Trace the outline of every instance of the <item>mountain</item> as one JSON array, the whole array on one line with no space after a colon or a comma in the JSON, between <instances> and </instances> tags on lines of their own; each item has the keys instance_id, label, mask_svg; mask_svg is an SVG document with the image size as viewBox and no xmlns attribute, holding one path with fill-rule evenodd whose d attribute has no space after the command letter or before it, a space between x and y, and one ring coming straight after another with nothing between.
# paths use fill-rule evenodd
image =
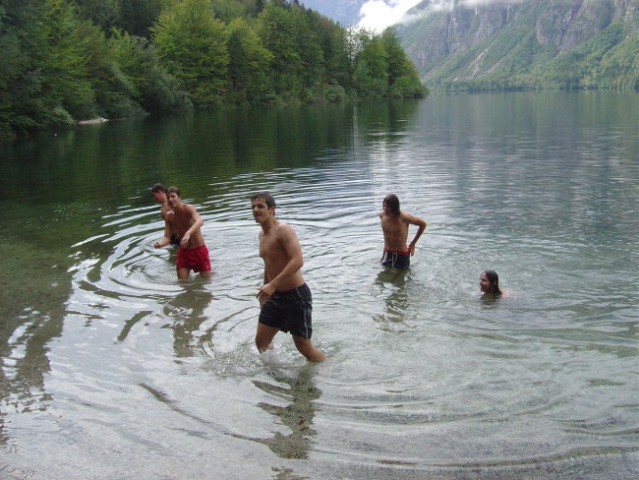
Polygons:
<instances>
[{"instance_id":1,"label":"mountain","mask_svg":"<svg viewBox=\"0 0 639 480\"><path fill-rule=\"evenodd\" d=\"M422 78L429 86L476 90L544 88L633 88L639 91L639 0L426 0L410 11L411 21L395 27L402 45L417 68Z\"/></svg>"}]
</instances>

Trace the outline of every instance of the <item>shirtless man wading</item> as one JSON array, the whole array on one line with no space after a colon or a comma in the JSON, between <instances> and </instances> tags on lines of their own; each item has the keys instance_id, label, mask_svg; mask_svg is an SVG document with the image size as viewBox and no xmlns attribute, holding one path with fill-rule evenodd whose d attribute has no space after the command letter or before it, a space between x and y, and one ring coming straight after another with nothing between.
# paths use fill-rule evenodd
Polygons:
<instances>
[{"instance_id":1,"label":"shirtless man wading","mask_svg":"<svg viewBox=\"0 0 639 480\"><path fill-rule=\"evenodd\" d=\"M384 250L381 262L384 266L400 269L408 269L410 265L410 257L415 253L415 245L425 230L427 225L426 221L414 215L400 210L400 203L398 197L393 194L389 194L383 199L382 210L379 214L382 229L384 237ZM410 225L416 225L418 229L412 241L407 245L408 234Z\"/></svg>"},{"instance_id":2,"label":"shirtless man wading","mask_svg":"<svg viewBox=\"0 0 639 480\"><path fill-rule=\"evenodd\" d=\"M259 235L259 253L264 262L264 277L263 284L258 290L257 297L261 307L255 340L258 350L262 352L268 349L275 335L280 331L291 332L296 349L310 361L320 362L326 359L325 354L313 346L311 339L312 333L312 299L311 292L302 275L303 258L300 244L293 228L275 218L275 201L269 192L262 192L254 195L251 200L253 217L262 229Z\"/></svg>"},{"instance_id":3,"label":"shirtless man wading","mask_svg":"<svg viewBox=\"0 0 639 480\"><path fill-rule=\"evenodd\" d=\"M209 276L211 272L211 266L208 250L201 232L203 220L192 205L182 203L179 188L170 186L167 190L167 202L174 214L165 217L165 229L163 238L154 244L155 248L161 248L169 244L171 240L171 232L176 232L180 239L179 247L176 258L176 266L178 279L183 280L188 278L191 270L198 272L203 276Z\"/></svg>"}]
</instances>

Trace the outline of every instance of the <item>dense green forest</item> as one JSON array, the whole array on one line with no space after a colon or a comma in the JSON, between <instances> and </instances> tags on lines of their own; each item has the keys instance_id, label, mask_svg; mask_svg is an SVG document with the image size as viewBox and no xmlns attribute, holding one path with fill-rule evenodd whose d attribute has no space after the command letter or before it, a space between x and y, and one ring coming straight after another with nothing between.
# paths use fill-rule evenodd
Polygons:
<instances>
[{"instance_id":1,"label":"dense green forest","mask_svg":"<svg viewBox=\"0 0 639 480\"><path fill-rule=\"evenodd\" d=\"M113 119L148 113L158 114L227 105L282 104L302 102L333 102L348 98L412 98L426 95L426 89L420 82L416 69L404 52L392 30L377 36L363 30L346 29L325 17L290 0L0 0L0 134L22 133L98 117Z\"/></svg>"}]
</instances>

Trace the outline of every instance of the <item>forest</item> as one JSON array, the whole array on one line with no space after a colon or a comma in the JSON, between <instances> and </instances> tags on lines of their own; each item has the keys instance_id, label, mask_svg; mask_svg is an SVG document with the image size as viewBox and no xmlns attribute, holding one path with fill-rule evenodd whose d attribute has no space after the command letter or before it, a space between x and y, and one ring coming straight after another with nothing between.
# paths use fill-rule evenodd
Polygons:
<instances>
[{"instance_id":1,"label":"forest","mask_svg":"<svg viewBox=\"0 0 639 480\"><path fill-rule=\"evenodd\" d=\"M200 109L239 106L335 102L351 99L376 98L420 98L428 93L392 29L376 35L361 29L349 29L291 0L0 0L0 135L16 135L97 118L114 119L148 114L157 115Z\"/></svg>"}]
</instances>

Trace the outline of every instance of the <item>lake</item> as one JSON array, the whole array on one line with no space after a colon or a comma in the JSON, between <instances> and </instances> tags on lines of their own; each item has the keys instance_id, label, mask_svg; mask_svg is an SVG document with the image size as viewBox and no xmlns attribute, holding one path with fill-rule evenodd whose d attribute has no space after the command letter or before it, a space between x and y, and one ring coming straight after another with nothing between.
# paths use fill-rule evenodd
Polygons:
<instances>
[{"instance_id":1,"label":"lake","mask_svg":"<svg viewBox=\"0 0 639 480\"><path fill-rule=\"evenodd\" d=\"M5 185L0 194L0 477L13 480L266 479L635 479L639 468L639 94L604 92L547 92L469 95L434 94L422 101L197 113L173 118L125 120L55 131L0 144ZM297 352L289 335L277 334L272 350L260 355L253 344L259 308L255 297L264 269L257 250L259 230L249 210L251 193L268 189L277 199L277 217L295 227L304 255L304 276L313 293L313 341L329 358L322 364L309 364ZM211 253L213 277L177 281L174 249L153 249L164 227L148 189L155 181L181 188L183 202L193 204L204 219L203 233ZM408 271L384 270L380 265L383 241L377 213L387 193L397 193L403 209L429 222ZM478 278L484 269L496 269L507 295L492 303L480 300Z\"/></svg>"}]
</instances>

